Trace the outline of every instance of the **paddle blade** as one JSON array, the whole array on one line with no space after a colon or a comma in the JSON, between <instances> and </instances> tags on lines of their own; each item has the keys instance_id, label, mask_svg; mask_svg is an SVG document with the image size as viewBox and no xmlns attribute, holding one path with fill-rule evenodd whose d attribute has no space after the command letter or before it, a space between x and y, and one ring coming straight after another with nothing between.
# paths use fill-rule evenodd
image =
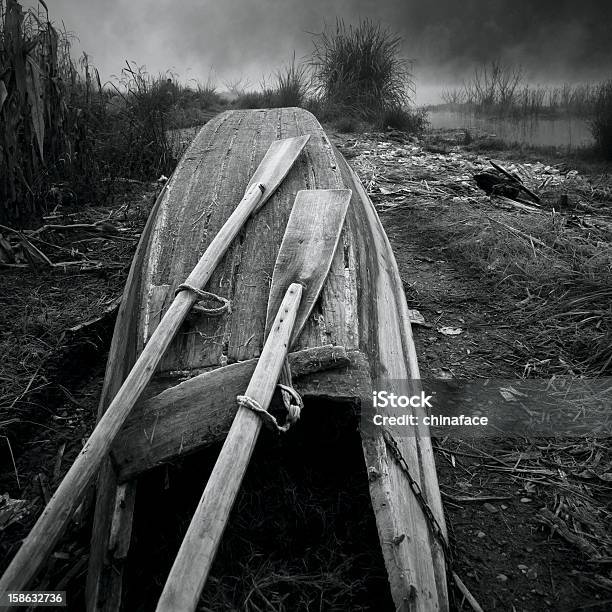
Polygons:
<instances>
[{"instance_id":1,"label":"paddle blade","mask_svg":"<svg viewBox=\"0 0 612 612\"><path fill-rule=\"evenodd\" d=\"M303 284L305 288L303 293L292 336L292 341L298 337L319 295L330 269L340 236L351 195L351 190L302 190L297 194L275 264L268 304L266 324L266 333L272 323L289 285L295 282Z\"/></svg>"},{"instance_id":2,"label":"paddle blade","mask_svg":"<svg viewBox=\"0 0 612 612\"><path fill-rule=\"evenodd\" d=\"M248 187L258 183L263 185L264 189L262 197L257 206L256 210L262 207L274 192L286 176L309 139L311 135L306 135L280 140L274 141L270 146L249 183Z\"/></svg>"}]
</instances>

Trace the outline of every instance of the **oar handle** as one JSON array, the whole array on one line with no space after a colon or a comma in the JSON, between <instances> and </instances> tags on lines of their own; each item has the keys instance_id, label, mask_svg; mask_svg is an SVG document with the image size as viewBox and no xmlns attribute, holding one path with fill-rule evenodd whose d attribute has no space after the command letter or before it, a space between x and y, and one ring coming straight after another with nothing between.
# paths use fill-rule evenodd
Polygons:
<instances>
[{"instance_id":1,"label":"oar handle","mask_svg":"<svg viewBox=\"0 0 612 612\"><path fill-rule=\"evenodd\" d=\"M195 610L243 478L255 446L262 422L260 417L248 408L240 407L217 460L168 577L156 610L160 612L191 612ZM254 372L245 394L266 409L269 405L286 357L302 294L302 284L294 283L288 289L278 311Z\"/></svg>"},{"instance_id":2,"label":"oar handle","mask_svg":"<svg viewBox=\"0 0 612 612\"><path fill-rule=\"evenodd\" d=\"M151 379L162 357L197 298L191 291L181 291L175 298L144 348L131 371L48 504L0 580L0 592L22 590L32 579L53 550L71 516L78 505L87 485L100 466L102 461L109 451L114 440L136 402ZM186 283L199 289L206 284L233 240L262 198L263 190L259 184L253 184L246 192L243 198L211 243L188 278Z\"/></svg>"}]
</instances>

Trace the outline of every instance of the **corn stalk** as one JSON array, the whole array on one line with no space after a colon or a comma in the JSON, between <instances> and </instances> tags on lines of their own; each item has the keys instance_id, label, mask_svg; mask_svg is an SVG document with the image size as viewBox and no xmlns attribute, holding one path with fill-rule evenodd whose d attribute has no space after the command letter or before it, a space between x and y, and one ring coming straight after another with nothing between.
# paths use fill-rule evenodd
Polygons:
<instances>
[{"instance_id":1,"label":"corn stalk","mask_svg":"<svg viewBox=\"0 0 612 612\"><path fill-rule=\"evenodd\" d=\"M24 11L16 0L0 0L0 128L0 219L20 224L26 223L39 213L41 204L40 190L49 160L56 159L66 151L67 141L65 130L66 107L63 83L58 55L59 35L45 13L44 17L32 10Z\"/></svg>"}]
</instances>

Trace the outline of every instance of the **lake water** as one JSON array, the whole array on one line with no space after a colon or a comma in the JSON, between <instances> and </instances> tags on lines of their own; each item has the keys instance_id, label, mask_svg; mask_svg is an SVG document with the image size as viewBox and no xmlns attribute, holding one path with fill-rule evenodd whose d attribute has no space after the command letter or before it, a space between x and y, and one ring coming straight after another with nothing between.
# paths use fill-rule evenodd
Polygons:
<instances>
[{"instance_id":1,"label":"lake water","mask_svg":"<svg viewBox=\"0 0 612 612\"><path fill-rule=\"evenodd\" d=\"M542 146L579 147L591 145L593 141L588 122L582 119L574 118L563 118L555 119L545 118L516 120L512 119L499 119L478 117L472 114L433 109L428 114L432 128L463 128L480 132L484 131L510 143L522 143L531 145Z\"/></svg>"}]
</instances>

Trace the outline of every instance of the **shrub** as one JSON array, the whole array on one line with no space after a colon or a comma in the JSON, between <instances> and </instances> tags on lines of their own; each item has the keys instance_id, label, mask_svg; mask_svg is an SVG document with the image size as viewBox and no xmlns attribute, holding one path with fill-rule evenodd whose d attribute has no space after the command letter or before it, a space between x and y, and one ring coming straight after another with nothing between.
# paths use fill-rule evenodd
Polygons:
<instances>
[{"instance_id":1,"label":"shrub","mask_svg":"<svg viewBox=\"0 0 612 612\"><path fill-rule=\"evenodd\" d=\"M349 116L342 116L344 117L339 117L332 122L332 127L336 130L341 133L354 133L358 131L360 127L359 121L355 117Z\"/></svg>"},{"instance_id":2,"label":"shrub","mask_svg":"<svg viewBox=\"0 0 612 612\"><path fill-rule=\"evenodd\" d=\"M313 38L314 47L311 62L315 92L320 99L323 112L330 117L349 114L373 122L389 109L404 108L410 101L410 93L414 88L409 62L399 56L401 39L380 25L368 20L361 21L357 26L346 25L339 19L333 32L325 30Z\"/></svg>"},{"instance_id":3,"label":"shrub","mask_svg":"<svg viewBox=\"0 0 612 612\"><path fill-rule=\"evenodd\" d=\"M276 72L271 86L262 81L261 91L237 91L237 97L234 103L236 107L241 109L254 108L268 108L301 107L305 106L308 89L308 78L306 65L296 64L295 54L291 61Z\"/></svg>"},{"instance_id":4,"label":"shrub","mask_svg":"<svg viewBox=\"0 0 612 612\"><path fill-rule=\"evenodd\" d=\"M600 85L596 95L593 118L591 121L591 131L597 147L606 157L612 158L612 80L608 80Z\"/></svg>"},{"instance_id":5,"label":"shrub","mask_svg":"<svg viewBox=\"0 0 612 612\"><path fill-rule=\"evenodd\" d=\"M497 60L475 66L472 76L461 87L444 90L441 95L443 102L455 110L466 110L488 116L536 117L541 114L550 116L569 115L583 117L590 116L592 112L597 88L588 84L566 84L556 87L546 87L525 82L523 70L520 66L509 65Z\"/></svg>"},{"instance_id":6,"label":"shrub","mask_svg":"<svg viewBox=\"0 0 612 612\"><path fill-rule=\"evenodd\" d=\"M308 78L306 65L296 64L294 53L293 60L276 72L276 86L273 93L274 106L279 107L302 107L305 103L306 98L308 91Z\"/></svg>"},{"instance_id":7,"label":"shrub","mask_svg":"<svg viewBox=\"0 0 612 612\"><path fill-rule=\"evenodd\" d=\"M391 107L382 110L380 115L377 119L377 125L380 129L385 130L389 128L408 133L415 134L420 134L424 132L429 124L426 111L422 109L415 110L411 110L401 107Z\"/></svg>"},{"instance_id":8,"label":"shrub","mask_svg":"<svg viewBox=\"0 0 612 612\"><path fill-rule=\"evenodd\" d=\"M65 41L50 23L40 19L33 9L24 12L16 0L0 1L0 219L20 223L37 214L38 208L35 195L41 173L49 156L59 156L68 150L69 138L66 127L68 113L65 104L65 89L61 69L65 62Z\"/></svg>"},{"instance_id":9,"label":"shrub","mask_svg":"<svg viewBox=\"0 0 612 612\"><path fill-rule=\"evenodd\" d=\"M142 180L150 180L163 173L167 174L171 172L176 161L173 157L170 144L167 137L168 117L179 93L179 88L171 79L164 75L153 77L146 72L143 67L138 67L134 64L127 63L116 83L112 86L124 102L122 110L108 121L96 135L100 148L101 158L106 161L113 175ZM110 134L103 128L110 128Z\"/></svg>"},{"instance_id":10,"label":"shrub","mask_svg":"<svg viewBox=\"0 0 612 612\"><path fill-rule=\"evenodd\" d=\"M265 89L262 91L247 91L240 93L234 102L234 106L239 109L270 108L275 107L272 89Z\"/></svg>"}]
</instances>

